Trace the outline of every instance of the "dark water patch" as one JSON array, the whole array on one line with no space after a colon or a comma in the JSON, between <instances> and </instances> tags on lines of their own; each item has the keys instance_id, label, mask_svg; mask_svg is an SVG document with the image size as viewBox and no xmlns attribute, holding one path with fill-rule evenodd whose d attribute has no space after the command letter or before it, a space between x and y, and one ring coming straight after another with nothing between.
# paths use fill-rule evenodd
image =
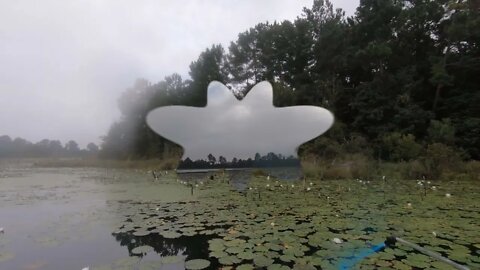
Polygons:
<instances>
[{"instance_id":1,"label":"dark water patch","mask_svg":"<svg viewBox=\"0 0 480 270\"><path fill-rule=\"evenodd\" d=\"M377 232L378 231L374 228L370 227L367 227L361 230L362 231L366 233L366 235L370 235L369 234Z\"/></svg>"},{"instance_id":2,"label":"dark water patch","mask_svg":"<svg viewBox=\"0 0 480 270\"><path fill-rule=\"evenodd\" d=\"M158 255L162 257L173 256L177 256L181 255L186 256L185 260L200 259L208 258L211 263L210 267L206 269L219 269L220 265L217 259L213 258L209 258L209 249L208 241L215 238L218 238L218 235L206 235L184 236L174 239L163 238L159 233L152 233L146 236L135 236L130 233L121 233L117 234L113 233L116 241L122 246L127 247L130 256L138 256L142 257L142 255L137 255L132 253L133 249L140 246L151 246ZM185 268L177 268L182 270Z\"/></svg>"}]
</instances>

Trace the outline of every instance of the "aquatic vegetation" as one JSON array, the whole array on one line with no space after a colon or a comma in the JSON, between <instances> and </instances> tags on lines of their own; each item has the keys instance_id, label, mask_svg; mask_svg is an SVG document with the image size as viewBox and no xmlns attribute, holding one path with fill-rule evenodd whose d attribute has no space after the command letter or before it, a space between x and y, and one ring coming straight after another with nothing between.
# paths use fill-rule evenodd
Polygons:
<instances>
[{"instance_id":1,"label":"aquatic vegetation","mask_svg":"<svg viewBox=\"0 0 480 270\"><path fill-rule=\"evenodd\" d=\"M19 239L46 253L61 250L66 244L71 245L81 242L88 248L92 242L84 241L89 237L106 237L101 239L107 249L113 246L111 254L87 261L82 260L76 270L89 265L91 269L183 269L189 261L203 260L204 269L232 268L237 269L339 269L343 264L355 269L387 268L392 269L449 269L444 264L402 245L381 248L375 252L368 252L384 242L387 236L396 235L474 269L480 269L480 246L479 237L480 206L477 198L480 191L478 184L472 181L433 181L424 185L433 185L437 188L427 192L414 181L400 181L389 178L388 185L381 180L318 181L313 179L291 182L259 176L246 183L244 190L240 191L223 177L209 178L194 178L182 185L173 173L161 176L155 182L147 172L120 171L98 172L76 169L63 171L62 178L46 171L43 178L35 176L34 188L26 191L20 179L1 179L9 185L0 187L1 210L18 206L34 210L35 203L52 201L52 207L73 202L60 193L71 195L84 194L76 201L83 204L71 204L58 218L34 224L36 230L22 235L6 218L1 225L8 229L8 233L0 234L0 261L14 269L22 266L16 262L26 257L12 243ZM66 181L64 176L73 172L80 177ZM190 183L198 183L193 196ZM49 260L48 267L56 268ZM97 199L84 205L90 198ZM336 237L341 243L332 242ZM44 178L46 183L38 184ZM453 196L446 198L447 192ZM98 202L105 203L98 207Z\"/></svg>"},{"instance_id":2,"label":"aquatic vegetation","mask_svg":"<svg viewBox=\"0 0 480 270\"><path fill-rule=\"evenodd\" d=\"M138 254L140 255L148 253L154 250L153 249L151 246L143 245L145 246L141 246L134 248L131 252L134 254Z\"/></svg>"},{"instance_id":3,"label":"aquatic vegetation","mask_svg":"<svg viewBox=\"0 0 480 270\"><path fill-rule=\"evenodd\" d=\"M185 262L185 268L188 270L198 270L207 268L210 264L210 261L202 259L193 259L195 260L190 260Z\"/></svg>"},{"instance_id":4,"label":"aquatic vegetation","mask_svg":"<svg viewBox=\"0 0 480 270\"><path fill-rule=\"evenodd\" d=\"M318 267L325 269L338 269L340 263L349 258L358 258L359 252L384 242L386 237L393 234L402 236L425 247L438 252L459 263L472 266L480 266L479 249L475 242L480 211L471 200L478 190L464 191L465 196L447 199L441 193L447 189L446 185L438 186L440 192L418 197L417 182L404 182L387 188L380 183L361 181L325 181L317 185L309 184L310 192L305 188L290 188L301 187L303 183L265 182L266 177L257 177L249 183L250 188L242 192L238 192L222 181L207 181L200 189L206 192L191 201L160 203L153 202L137 203L130 202L120 205L119 212L124 213L126 219L119 226L117 231L126 234L148 231L163 238L184 239L196 236L208 237L208 255L203 258L189 258L193 260L201 259L210 261L209 266L230 266L241 269L263 268L270 269L314 269ZM356 268L384 267L396 269L421 269L431 267L435 260L406 247L399 246L395 248L382 247L355 263ZM390 195L385 198L373 195L386 191ZM451 192L464 187L452 185L447 188ZM368 189L362 188L367 183Z\"/></svg>"}]
</instances>

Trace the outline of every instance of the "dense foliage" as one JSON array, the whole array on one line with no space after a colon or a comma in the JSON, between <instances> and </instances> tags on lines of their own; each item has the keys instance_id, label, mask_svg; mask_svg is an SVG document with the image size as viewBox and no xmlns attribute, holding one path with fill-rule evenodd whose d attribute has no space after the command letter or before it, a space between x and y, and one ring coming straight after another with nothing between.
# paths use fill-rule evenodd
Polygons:
<instances>
[{"instance_id":1,"label":"dense foliage","mask_svg":"<svg viewBox=\"0 0 480 270\"><path fill-rule=\"evenodd\" d=\"M274 86L274 105L285 106L305 104L322 106L332 111L336 118L335 126L325 135L301 147L301 156L329 159L348 154L361 154L366 157L391 161L406 161L430 154L451 157L451 152L463 159L480 159L480 153L480 18L478 2L473 0L418 0L362 0L354 16L346 17L341 9L335 9L329 1L316 0L311 8L306 8L296 20L270 23L261 23L240 34L235 42L231 43L227 51L220 45L214 45L200 54L199 58L190 65L190 79L184 79L174 73L155 85L141 78L119 98L119 102L122 118L111 127L103 142L101 155L112 158L146 158L179 155L181 148L153 133L145 124L146 113L156 107L175 104L198 106L205 106L207 85L211 80L218 80L228 85L239 99L255 84L263 80L269 80Z\"/></svg>"}]
</instances>

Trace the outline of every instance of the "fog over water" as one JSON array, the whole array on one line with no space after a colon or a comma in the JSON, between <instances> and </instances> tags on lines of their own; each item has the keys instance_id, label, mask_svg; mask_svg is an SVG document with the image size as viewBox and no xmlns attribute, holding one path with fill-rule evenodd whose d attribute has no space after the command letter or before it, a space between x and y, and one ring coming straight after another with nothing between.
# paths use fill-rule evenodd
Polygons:
<instances>
[{"instance_id":1,"label":"fog over water","mask_svg":"<svg viewBox=\"0 0 480 270\"><path fill-rule=\"evenodd\" d=\"M94 1L1 1L0 18L0 134L23 138L35 142L45 138L60 139L63 143L71 139L76 140L82 148L89 142L100 143L100 136L105 135L112 122L118 119L117 99L123 91L134 83L135 79L140 77L156 82L175 72L188 78L188 66L206 48L219 43L227 49L230 41L236 40L238 34L260 22L271 21L294 20L301 12L303 6L312 6L312 1L301 0L233 1L214 0L210 1ZM335 6L345 9L347 14L352 14L359 1L338 0L333 2Z\"/></svg>"}]
</instances>

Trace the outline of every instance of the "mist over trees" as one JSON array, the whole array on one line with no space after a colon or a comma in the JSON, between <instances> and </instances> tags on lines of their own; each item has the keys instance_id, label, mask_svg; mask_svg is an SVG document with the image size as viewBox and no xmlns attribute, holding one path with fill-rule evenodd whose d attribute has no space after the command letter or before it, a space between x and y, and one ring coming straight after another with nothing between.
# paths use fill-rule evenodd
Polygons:
<instances>
[{"instance_id":1,"label":"mist over trees","mask_svg":"<svg viewBox=\"0 0 480 270\"><path fill-rule=\"evenodd\" d=\"M64 145L58 140L52 140L44 139L36 143L33 143L21 138L17 138L13 139L6 135L0 136L0 158L17 158L56 157L94 157L98 155L99 147L93 143L89 143L85 149L80 149L78 145L75 141L71 140Z\"/></svg>"},{"instance_id":2,"label":"mist over trees","mask_svg":"<svg viewBox=\"0 0 480 270\"><path fill-rule=\"evenodd\" d=\"M224 82L239 99L256 83L267 79L273 85L275 106L312 105L325 107L334 113L337 123L323 136L302 146L300 156L315 156L323 158L333 158L344 153L358 153L371 158L393 161L409 161L423 155L458 156L464 159L480 159L480 18L479 3L473 0L414 1L410 0L363 0L353 16L347 18L342 10L334 8L329 1L315 0L312 7L305 8L295 21L260 23L244 32L226 49L219 45L211 45L190 65L189 80L177 74L167 75L163 81L154 84L141 78L118 99L121 119L113 124L103 140L100 155L107 158L159 158L181 155L181 148L152 132L145 123L145 115L156 107L170 105L206 106L207 84L213 80Z\"/></svg>"}]
</instances>

